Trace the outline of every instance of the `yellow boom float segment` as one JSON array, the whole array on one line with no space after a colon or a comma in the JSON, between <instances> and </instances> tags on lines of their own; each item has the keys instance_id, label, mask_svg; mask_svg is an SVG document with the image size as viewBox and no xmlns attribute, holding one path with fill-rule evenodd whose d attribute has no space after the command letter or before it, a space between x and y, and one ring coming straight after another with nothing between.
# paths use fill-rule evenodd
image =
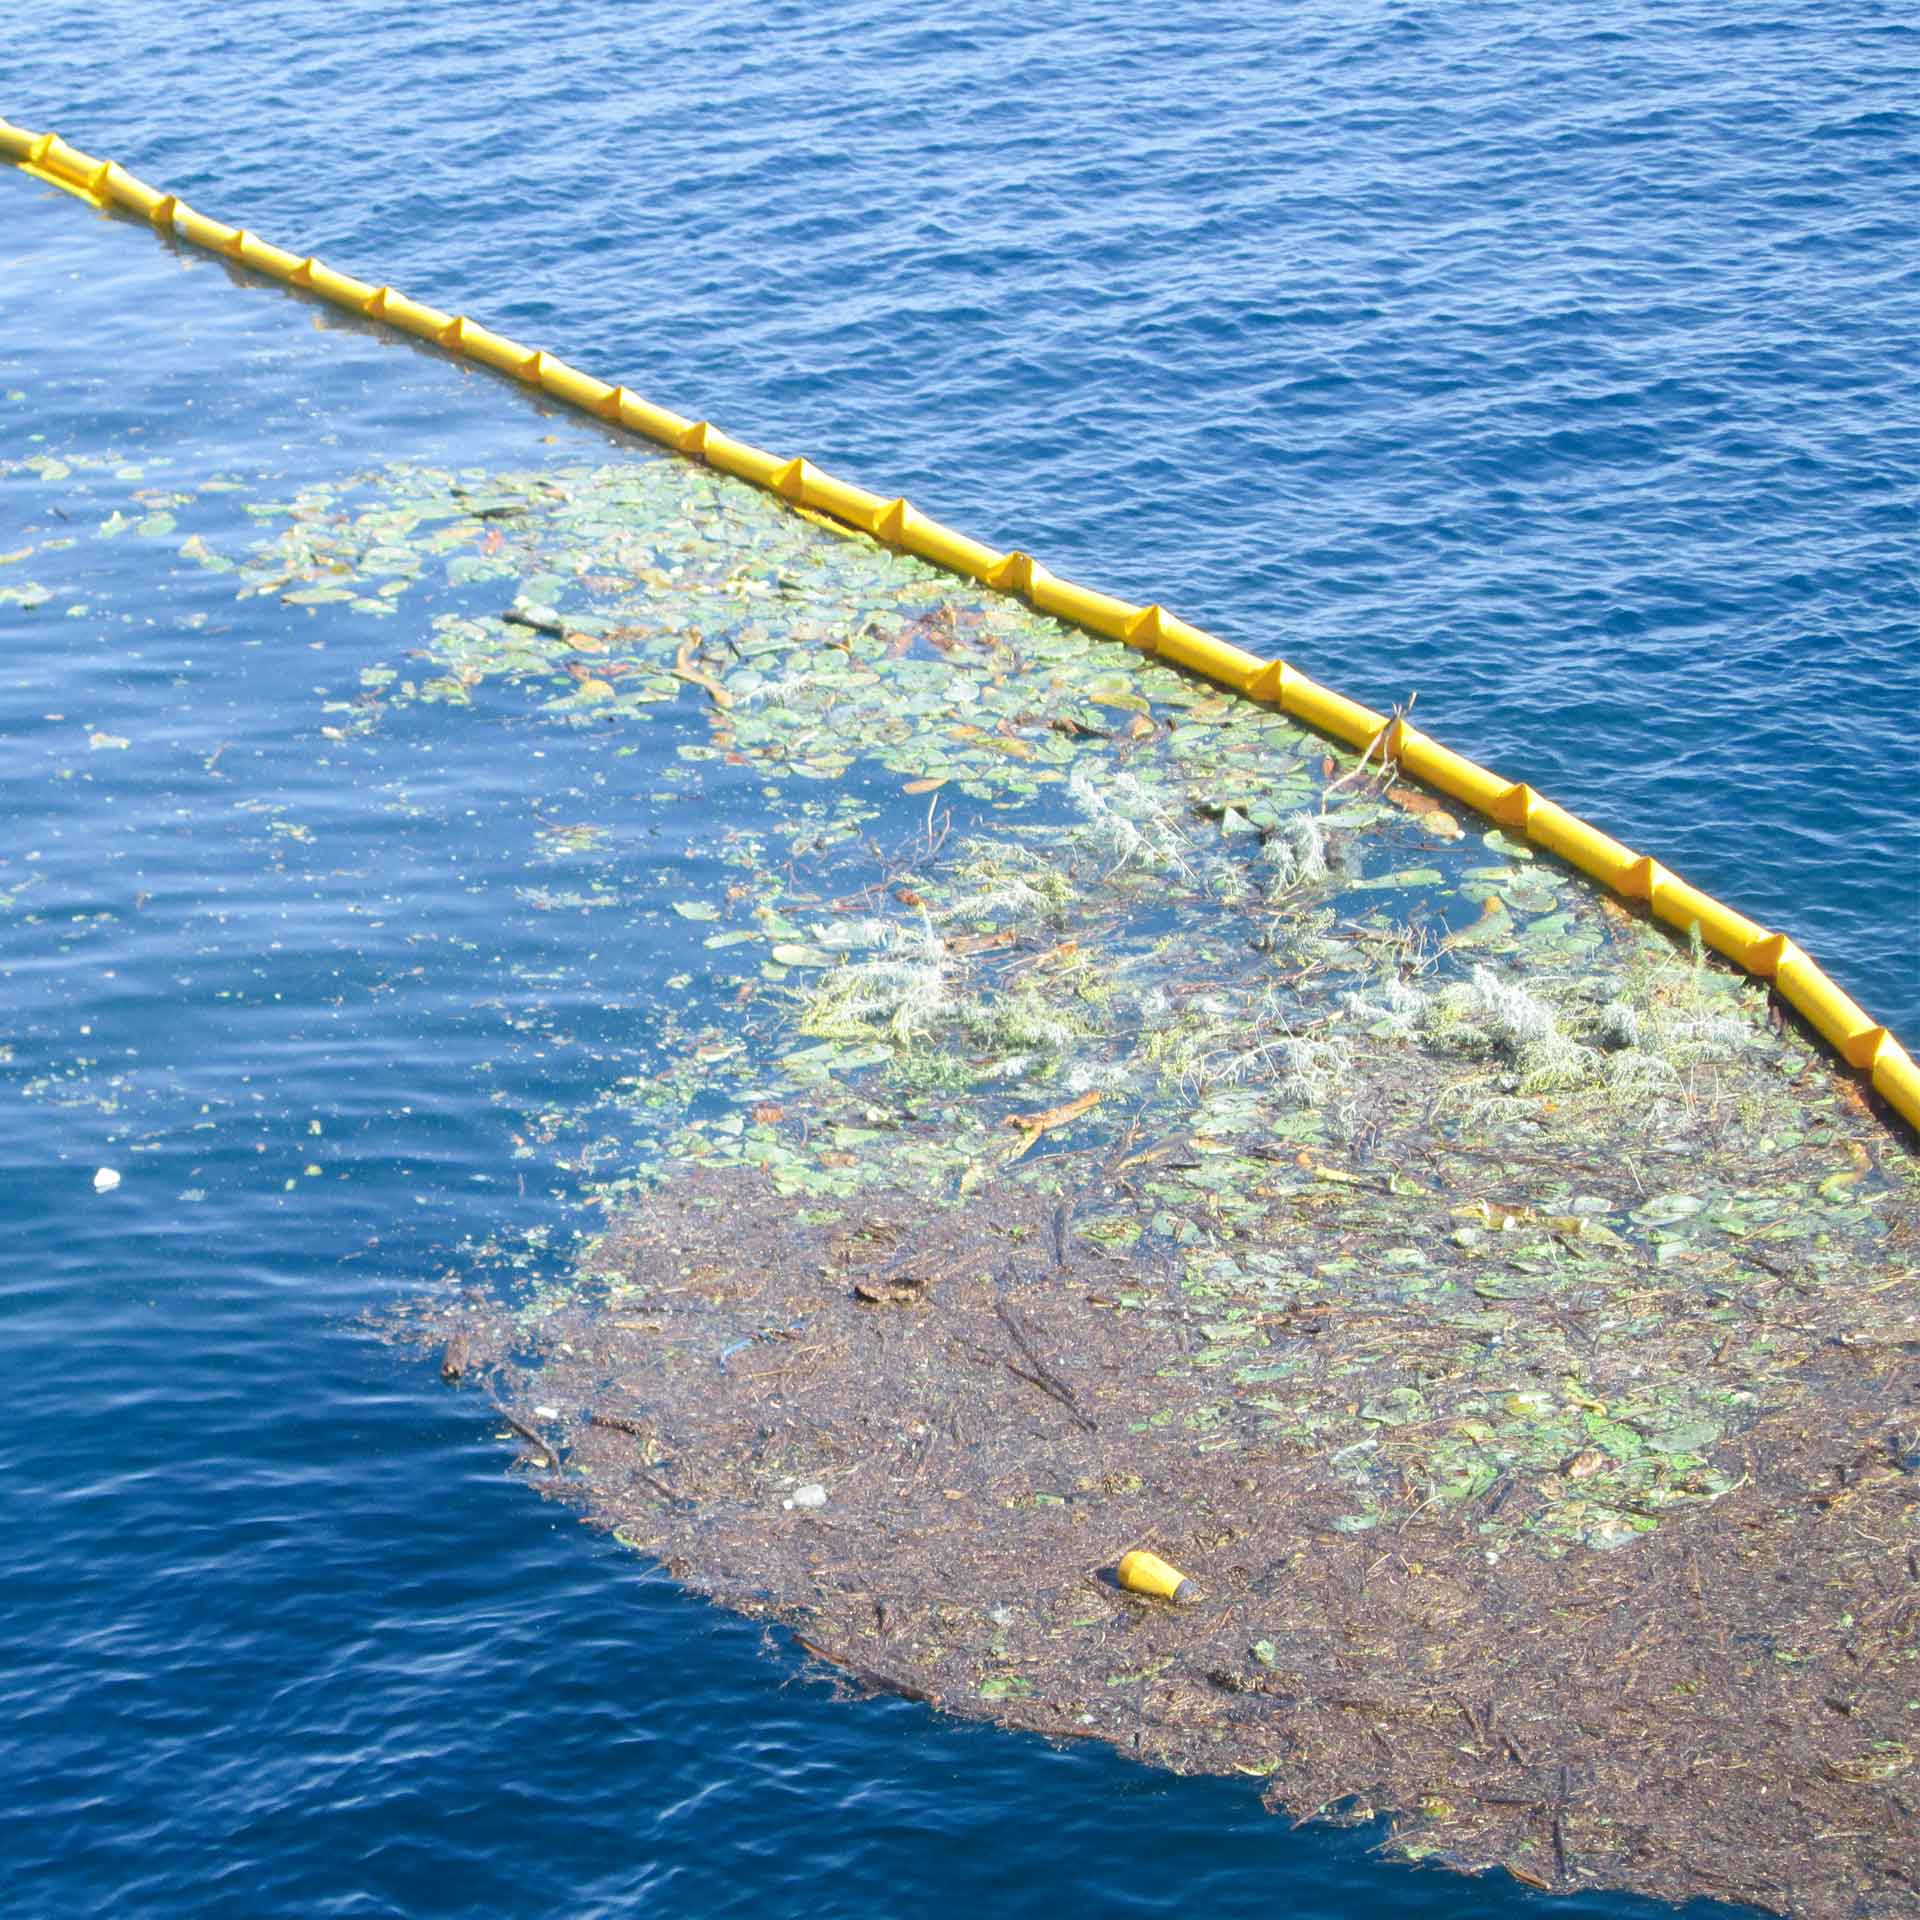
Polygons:
<instances>
[{"instance_id":1,"label":"yellow boom float segment","mask_svg":"<svg viewBox=\"0 0 1920 1920\"><path fill-rule=\"evenodd\" d=\"M1059 578L1022 550L1003 553L929 519L901 498L885 498L823 472L803 458L781 458L651 402L460 316L443 313L387 286L364 282L199 213L178 199L48 133L35 133L0 119L0 158L95 205L141 217L175 238L537 387L565 404L849 525L896 549L1024 600L1037 610L1125 644L1268 705L1351 747L1370 750L1411 778L1515 831L1676 928L1698 927L1705 943L1775 989L1909 1125L1920 1131L1920 1068L1887 1028L1875 1022L1786 936L1766 929L1538 794L1447 749L1397 716L1386 717L1314 681L1284 661L1265 659L1224 642L1155 605L1141 607Z\"/></svg>"}]
</instances>

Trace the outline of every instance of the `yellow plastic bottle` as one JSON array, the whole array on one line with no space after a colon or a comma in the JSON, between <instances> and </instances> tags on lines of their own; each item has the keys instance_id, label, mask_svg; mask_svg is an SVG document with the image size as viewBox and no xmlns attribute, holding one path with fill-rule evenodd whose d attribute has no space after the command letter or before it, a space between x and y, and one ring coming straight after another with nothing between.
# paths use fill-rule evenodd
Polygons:
<instances>
[{"instance_id":1,"label":"yellow plastic bottle","mask_svg":"<svg viewBox=\"0 0 1920 1920\"><path fill-rule=\"evenodd\" d=\"M1199 1598L1192 1580L1154 1553L1137 1548L1123 1556L1116 1567L1116 1577L1120 1585L1131 1591L1169 1600L1180 1605L1191 1604Z\"/></svg>"}]
</instances>

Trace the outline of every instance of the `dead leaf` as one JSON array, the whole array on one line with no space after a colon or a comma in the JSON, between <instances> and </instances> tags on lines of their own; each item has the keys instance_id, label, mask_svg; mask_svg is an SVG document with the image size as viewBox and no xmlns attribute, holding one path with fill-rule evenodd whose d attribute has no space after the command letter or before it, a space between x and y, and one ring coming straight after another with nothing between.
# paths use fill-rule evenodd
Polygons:
<instances>
[{"instance_id":1,"label":"dead leaf","mask_svg":"<svg viewBox=\"0 0 1920 1920\"><path fill-rule=\"evenodd\" d=\"M917 1277L886 1282L857 1282L853 1290L857 1299L866 1304L879 1305L911 1305L923 1303L925 1282Z\"/></svg>"},{"instance_id":2,"label":"dead leaf","mask_svg":"<svg viewBox=\"0 0 1920 1920\"><path fill-rule=\"evenodd\" d=\"M695 654L696 643L688 640L679 648L672 671L676 677L705 691L717 707L729 710L733 705L733 697L711 674L691 664Z\"/></svg>"},{"instance_id":3,"label":"dead leaf","mask_svg":"<svg viewBox=\"0 0 1920 1920\"><path fill-rule=\"evenodd\" d=\"M1446 839L1460 838L1465 830L1456 816L1437 798L1413 787L1395 785L1385 796L1389 802L1419 820L1426 830Z\"/></svg>"},{"instance_id":4,"label":"dead leaf","mask_svg":"<svg viewBox=\"0 0 1920 1920\"><path fill-rule=\"evenodd\" d=\"M1104 1096L1098 1091L1093 1090L1063 1104L1032 1114L1009 1114L1004 1123L1036 1136L1063 1127L1098 1105Z\"/></svg>"}]
</instances>

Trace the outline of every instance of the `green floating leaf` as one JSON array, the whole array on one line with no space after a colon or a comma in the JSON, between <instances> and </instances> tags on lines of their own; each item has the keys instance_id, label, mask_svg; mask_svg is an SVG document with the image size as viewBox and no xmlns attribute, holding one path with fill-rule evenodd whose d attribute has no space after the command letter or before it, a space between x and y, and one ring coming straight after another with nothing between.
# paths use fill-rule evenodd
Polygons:
<instances>
[{"instance_id":1,"label":"green floating leaf","mask_svg":"<svg viewBox=\"0 0 1920 1920\"><path fill-rule=\"evenodd\" d=\"M1489 850L1507 857L1532 861L1535 857L1533 849L1522 842L1512 840L1497 828L1483 835L1483 843Z\"/></svg>"},{"instance_id":2,"label":"green floating leaf","mask_svg":"<svg viewBox=\"0 0 1920 1920\"><path fill-rule=\"evenodd\" d=\"M1370 1423L1393 1427L1410 1424L1424 1416L1428 1410L1424 1398L1416 1389L1404 1386L1395 1388L1363 1407L1361 1417Z\"/></svg>"},{"instance_id":3,"label":"green floating leaf","mask_svg":"<svg viewBox=\"0 0 1920 1920\"><path fill-rule=\"evenodd\" d=\"M1031 1692L1031 1683L1022 1676L994 1676L980 1682L979 1695L985 1699L995 1700Z\"/></svg>"},{"instance_id":4,"label":"green floating leaf","mask_svg":"<svg viewBox=\"0 0 1920 1920\"><path fill-rule=\"evenodd\" d=\"M1631 1218L1642 1226L1668 1226L1689 1218L1703 1210L1706 1203L1700 1196L1677 1192L1654 1196L1633 1211Z\"/></svg>"},{"instance_id":5,"label":"green floating leaf","mask_svg":"<svg viewBox=\"0 0 1920 1920\"><path fill-rule=\"evenodd\" d=\"M693 921L713 921L719 917L719 909L711 903L700 901L677 901L672 903L675 912L684 918Z\"/></svg>"},{"instance_id":6,"label":"green floating leaf","mask_svg":"<svg viewBox=\"0 0 1920 1920\"><path fill-rule=\"evenodd\" d=\"M1588 1413L1583 1416L1582 1424L1586 1437L1617 1461L1630 1462L1640 1457L1645 1450L1646 1444L1637 1430L1602 1415Z\"/></svg>"},{"instance_id":7,"label":"green floating leaf","mask_svg":"<svg viewBox=\"0 0 1920 1920\"><path fill-rule=\"evenodd\" d=\"M1665 1454L1705 1454L1720 1438L1720 1428L1715 1422L1703 1419L1682 1422L1648 1437L1646 1444L1651 1450Z\"/></svg>"},{"instance_id":8,"label":"green floating leaf","mask_svg":"<svg viewBox=\"0 0 1920 1920\"><path fill-rule=\"evenodd\" d=\"M1610 1516L1581 1535L1585 1545L1596 1551L1610 1551L1627 1544L1644 1534L1656 1530L1658 1522L1649 1516L1618 1514Z\"/></svg>"},{"instance_id":9,"label":"green floating leaf","mask_svg":"<svg viewBox=\"0 0 1920 1920\"><path fill-rule=\"evenodd\" d=\"M1300 1362L1239 1370L1233 1376L1236 1384L1265 1384L1293 1378L1301 1369ZM1250 1404L1275 1412L1288 1412L1292 1410L1286 1403L1269 1398L1255 1397Z\"/></svg>"}]
</instances>

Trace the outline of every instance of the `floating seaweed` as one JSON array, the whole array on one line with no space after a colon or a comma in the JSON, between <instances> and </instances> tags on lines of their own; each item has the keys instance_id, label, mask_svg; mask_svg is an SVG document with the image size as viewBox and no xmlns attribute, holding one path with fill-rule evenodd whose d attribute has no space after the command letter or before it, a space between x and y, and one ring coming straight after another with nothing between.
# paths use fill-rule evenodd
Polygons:
<instances>
[{"instance_id":1,"label":"floating seaweed","mask_svg":"<svg viewBox=\"0 0 1920 1920\"><path fill-rule=\"evenodd\" d=\"M415 1304L395 1325L491 1397L529 1479L727 1606L782 1621L851 1681L1186 1771L1247 1774L1298 1815L1390 1815L1396 1852L1545 1885L1715 1894L1814 1915L1909 1910L1920 1585L1920 1194L1910 1158L1765 993L1540 856L1285 722L698 471L647 459L494 473L401 466L250 507L258 536L225 549L191 529L193 489L115 505L97 533L152 541L282 622L363 619L403 643L324 704L323 738L353 743L416 707L542 729L671 727L670 776L714 806L710 872L651 872L619 828L550 800L537 830L539 912L615 912L708 964L674 974L637 1056L590 1111L533 1116L520 1151L573 1154L595 1225L538 1286ZM1145 1545L1192 1575L1199 1600L1177 1611L1114 1586L1111 1567Z\"/></svg>"},{"instance_id":2,"label":"floating seaweed","mask_svg":"<svg viewBox=\"0 0 1920 1920\"><path fill-rule=\"evenodd\" d=\"M607 1218L567 1286L484 1316L501 1393L558 1410L567 1445L542 1486L728 1606L780 1619L854 1682L1183 1769L1256 1774L1276 1806L1393 1814L1396 1851L1557 1887L1613 1883L1825 1912L1904 1899L1902 1761L1918 1590L1910 1554L1917 1320L1913 1170L1763 994L1497 833L1484 834L1266 716L941 584L939 603L900 628L820 612L700 648L714 752L779 777L852 771L868 754L930 808L889 846L784 827L785 859L748 858L709 938L753 953L728 1043L694 1039L697 1097L634 1174L600 1189ZM1102 1573L1136 1545L1159 1545L1199 1580L1202 1604L1176 1614L1119 1592ZM590 633L632 647L638 609L594 603ZM687 669L685 632L654 626L646 659ZM863 582L904 568L851 542Z\"/></svg>"}]
</instances>

